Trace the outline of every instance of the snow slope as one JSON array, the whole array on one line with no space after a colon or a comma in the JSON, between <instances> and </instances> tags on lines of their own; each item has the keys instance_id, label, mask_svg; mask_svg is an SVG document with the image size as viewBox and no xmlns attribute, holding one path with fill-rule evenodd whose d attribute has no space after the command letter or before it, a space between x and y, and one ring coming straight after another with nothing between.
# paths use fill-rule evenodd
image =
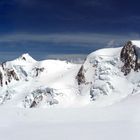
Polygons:
<instances>
[{"instance_id":1,"label":"snow slope","mask_svg":"<svg viewBox=\"0 0 140 140\"><path fill-rule=\"evenodd\" d=\"M121 61L120 60L120 53L122 48L111 48L109 49L105 49L99 50L90 54L87 58L84 64L82 65L83 67L84 82L81 82L81 84L79 86L81 90L81 94L86 94L90 95L91 99L93 100L93 104L96 104L102 106L109 105L119 101L131 94L135 88L135 84L130 80L129 76L124 76L124 74L121 70L122 65L123 65ZM134 75L139 73L133 73L131 77L134 79L138 76Z\"/></svg>"},{"instance_id":2,"label":"snow slope","mask_svg":"<svg viewBox=\"0 0 140 140\"><path fill-rule=\"evenodd\" d=\"M6 62L5 67L9 69L9 68L14 67L14 68L19 79L18 81L13 80L12 82L7 85L2 86L1 89L1 96L2 100L1 104L11 106L30 107L33 101L36 97L38 104L34 106L43 107L47 106L50 104L58 104L58 100L59 100L61 104L65 104L66 107L69 102L71 104L76 97L77 87L76 80L73 79L76 75L79 69L79 65L77 64L72 64L65 61L53 60L46 60L38 62L33 59L28 55L26 54L15 60L14 61ZM23 57L23 56L27 60L22 59ZM71 102L66 101L71 99ZM6 95L6 97L4 96L2 95ZM41 104L39 100L41 100Z\"/></svg>"},{"instance_id":3,"label":"snow slope","mask_svg":"<svg viewBox=\"0 0 140 140\"><path fill-rule=\"evenodd\" d=\"M92 139L99 140L125 140L123 139L132 140L140 140L140 135L139 131L140 127L140 110L139 108L140 104L139 99L140 101L140 95L138 94L136 95L132 95L123 100L122 101L111 106L100 108L87 107L79 108L71 108L67 109L61 108L53 108L43 109L39 108L35 109L28 109L10 108L0 107L0 135L1 139L6 140L13 140L17 139L24 140L30 139L39 140L37 139L44 140L48 139L51 140L65 140L65 139L69 140L73 139L74 140L80 139L81 140L94 140Z\"/></svg>"},{"instance_id":4,"label":"snow slope","mask_svg":"<svg viewBox=\"0 0 140 140\"><path fill-rule=\"evenodd\" d=\"M140 88L139 57L140 52L139 51L140 41L130 41L125 44L123 48L109 48L98 50L88 55L86 59L83 64L76 64L70 63L66 61L54 60L49 60L37 61L32 58L29 54L24 54L20 57L15 60L6 62L1 64L0 69L0 84L1 82L0 91L0 104L3 106L27 108L40 108L59 107L63 108L68 107L79 107L88 105L99 106L106 106L118 102L132 94L139 93Z\"/></svg>"},{"instance_id":5,"label":"snow slope","mask_svg":"<svg viewBox=\"0 0 140 140\"><path fill-rule=\"evenodd\" d=\"M140 95L139 93L140 89L139 54L140 41L130 41L125 44L123 48L114 48L102 49L89 54L83 64L75 64L64 61L53 60L35 61L30 55L25 54L15 60L3 63L0 67L0 104L1 102L0 111L0 139L5 140L32 140L77 140L113 140L140 140L140 134L139 132L140 128Z\"/></svg>"}]
</instances>

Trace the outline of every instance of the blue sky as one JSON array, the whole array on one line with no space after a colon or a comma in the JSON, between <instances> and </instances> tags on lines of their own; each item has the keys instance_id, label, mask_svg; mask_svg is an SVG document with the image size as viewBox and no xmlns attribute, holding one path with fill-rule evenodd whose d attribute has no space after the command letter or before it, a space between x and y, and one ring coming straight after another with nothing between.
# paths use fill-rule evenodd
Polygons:
<instances>
[{"instance_id":1,"label":"blue sky","mask_svg":"<svg viewBox=\"0 0 140 140\"><path fill-rule=\"evenodd\" d=\"M33 53L37 55L42 54L87 54L97 49L105 47L120 46L126 41L130 39L139 39L140 27L140 7L139 9L140 2L137 0L129 1L131 0L0 0L0 52L13 52L18 54L26 52Z\"/></svg>"}]
</instances>

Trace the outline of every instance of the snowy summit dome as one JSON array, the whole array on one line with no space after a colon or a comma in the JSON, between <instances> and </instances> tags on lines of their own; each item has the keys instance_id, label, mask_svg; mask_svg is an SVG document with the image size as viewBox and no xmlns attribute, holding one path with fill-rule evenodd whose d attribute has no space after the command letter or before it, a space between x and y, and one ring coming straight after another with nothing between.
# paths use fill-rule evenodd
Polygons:
<instances>
[{"instance_id":1,"label":"snowy summit dome","mask_svg":"<svg viewBox=\"0 0 140 140\"><path fill-rule=\"evenodd\" d=\"M19 58L21 60L31 63L36 62L36 60L31 57L28 53L24 53L26 54L22 54Z\"/></svg>"}]
</instances>

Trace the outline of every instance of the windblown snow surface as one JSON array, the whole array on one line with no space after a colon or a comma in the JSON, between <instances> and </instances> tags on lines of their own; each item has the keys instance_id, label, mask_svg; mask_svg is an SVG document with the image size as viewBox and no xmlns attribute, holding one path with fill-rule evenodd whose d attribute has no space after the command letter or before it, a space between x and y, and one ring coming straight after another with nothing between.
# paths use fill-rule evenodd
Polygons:
<instances>
[{"instance_id":1,"label":"windblown snow surface","mask_svg":"<svg viewBox=\"0 0 140 140\"><path fill-rule=\"evenodd\" d=\"M15 60L6 62L0 67L0 81L1 85L0 90L0 139L3 140L113 140L140 140L140 107L140 74L139 70L136 71L132 69L130 73L126 75L122 72L123 63L120 59L120 55L122 48L110 48L96 51L88 55L84 63L82 64L75 64L65 61L53 60L35 61L30 55L25 54ZM133 45L137 46L139 49L140 43L137 41L131 41Z\"/></svg>"}]
</instances>

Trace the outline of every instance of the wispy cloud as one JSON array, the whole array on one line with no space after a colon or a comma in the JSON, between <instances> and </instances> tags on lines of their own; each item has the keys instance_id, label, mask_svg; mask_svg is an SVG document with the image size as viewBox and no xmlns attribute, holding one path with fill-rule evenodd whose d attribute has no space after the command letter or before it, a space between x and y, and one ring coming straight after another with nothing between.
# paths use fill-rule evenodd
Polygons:
<instances>
[{"instance_id":1,"label":"wispy cloud","mask_svg":"<svg viewBox=\"0 0 140 140\"><path fill-rule=\"evenodd\" d=\"M101 44L104 45L103 47L111 44L115 42L120 43L121 43L128 40L135 39L140 39L140 35L137 33L132 33L125 35L120 35L108 34L90 33L66 33L62 34L56 33L54 34L17 34L1 35L0 38L0 43L5 43L24 42L35 42L46 43L61 44L78 45L85 46L89 46L97 44Z\"/></svg>"},{"instance_id":2,"label":"wispy cloud","mask_svg":"<svg viewBox=\"0 0 140 140\"><path fill-rule=\"evenodd\" d=\"M140 39L140 35L137 33L130 33L126 35L105 34L97 33L67 33L43 34L27 34L16 33L14 34L0 35L0 61L10 60L15 58L23 53L27 52L37 59L56 58L58 58L58 54L60 59L62 59L62 55L64 58L64 54L72 56L72 57L69 58L74 58L74 56L70 54L80 54L78 58L84 58L80 56L82 55L81 54L87 54L98 49L106 47L113 47L120 46L124 45L125 42L129 40L133 40ZM51 54L55 54L55 56L53 55Z\"/></svg>"}]
</instances>

